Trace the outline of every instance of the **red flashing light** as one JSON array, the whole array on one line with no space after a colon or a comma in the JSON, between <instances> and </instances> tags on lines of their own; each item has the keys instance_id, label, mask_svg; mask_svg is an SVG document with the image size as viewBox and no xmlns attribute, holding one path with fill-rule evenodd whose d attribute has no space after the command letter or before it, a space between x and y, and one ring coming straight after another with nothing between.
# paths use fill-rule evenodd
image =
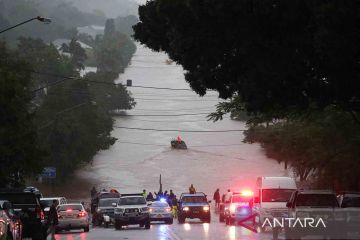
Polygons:
<instances>
[{"instance_id":1,"label":"red flashing light","mask_svg":"<svg viewBox=\"0 0 360 240\"><path fill-rule=\"evenodd\" d=\"M244 196L249 196L247 197L252 196L254 195L253 191L249 190L243 190L242 192L241 190L241 195Z\"/></svg>"}]
</instances>

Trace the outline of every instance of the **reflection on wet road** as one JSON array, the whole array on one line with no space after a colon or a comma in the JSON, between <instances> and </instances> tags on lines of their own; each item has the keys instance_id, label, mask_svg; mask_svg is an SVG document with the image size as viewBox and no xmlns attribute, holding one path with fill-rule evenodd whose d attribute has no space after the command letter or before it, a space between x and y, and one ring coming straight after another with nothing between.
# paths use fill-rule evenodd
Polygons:
<instances>
[{"instance_id":1,"label":"reflection on wet road","mask_svg":"<svg viewBox=\"0 0 360 240\"><path fill-rule=\"evenodd\" d=\"M176 220L175 220L173 225L157 224L152 224L150 230L146 230L135 226L131 226L122 230L116 230L112 227L107 229L100 227L92 228L89 233L84 233L80 231L66 232L56 235L56 240L99 240L103 239L110 240L120 240L124 239L129 240L139 240L143 239L150 240L223 240L268 240L272 238L272 234L270 232L266 233L254 233L239 226L227 226L223 223L218 222L216 218L212 223L202 223L196 220L187 221L185 224L178 224ZM281 234L279 239L285 239ZM217 214L212 216L217 217Z\"/></svg>"}]
</instances>

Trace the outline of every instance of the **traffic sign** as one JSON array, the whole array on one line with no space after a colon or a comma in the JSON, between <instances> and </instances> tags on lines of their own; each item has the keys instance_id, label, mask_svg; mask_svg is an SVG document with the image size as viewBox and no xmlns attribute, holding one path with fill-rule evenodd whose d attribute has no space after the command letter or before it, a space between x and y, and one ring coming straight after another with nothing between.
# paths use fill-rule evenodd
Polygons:
<instances>
[{"instance_id":1,"label":"traffic sign","mask_svg":"<svg viewBox=\"0 0 360 240\"><path fill-rule=\"evenodd\" d=\"M41 175L42 175L43 178L56 178L56 167L44 167L44 168Z\"/></svg>"}]
</instances>

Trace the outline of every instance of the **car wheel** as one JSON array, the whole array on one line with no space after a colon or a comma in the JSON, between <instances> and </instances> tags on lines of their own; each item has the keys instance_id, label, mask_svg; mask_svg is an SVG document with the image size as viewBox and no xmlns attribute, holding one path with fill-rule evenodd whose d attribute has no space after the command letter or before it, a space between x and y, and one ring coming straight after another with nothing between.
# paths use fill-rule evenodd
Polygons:
<instances>
[{"instance_id":1,"label":"car wheel","mask_svg":"<svg viewBox=\"0 0 360 240\"><path fill-rule=\"evenodd\" d=\"M172 218L168 220L165 222L170 225L173 224L173 219Z\"/></svg>"},{"instance_id":2,"label":"car wheel","mask_svg":"<svg viewBox=\"0 0 360 240\"><path fill-rule=\"evenodd\" d=\"M205 218L204 222L206 223L210 223L211 221L211 216L207 216L209 217Z\"/></svg>"},{"instance_id":3,"label":"car wheel","mask_svg":"<svg viewBox=\"0 0 360 240\"><path fill-rule=\"evenodd\" d=\"M142 228L144 227L144 224L139 224L139 227Z\"/></svg>"},{"instance_id":4,"label":"car wheel","mask_svg":"<svg viewBox=\"0 0 360 240\"><path fill-rule=\"evenodd\" d=\"M185 218L178 216L178 220L179 224L184 224L185 222Z\"/></svg>"},{"instance_id":5,"label":"car wheel","mask_svg":"<svg viewBox=\"0 0 360 240\"><path fill-rule=\"evenodd\" d=\"M150 229L150 220L148 220L145 224L145 229Z\"/></svg>"},{"instance_id":6,"label":"car wheel","mask_svg":"<svg viewBox=\"0 0 360 240\"><path fill-rule=\"evenodd\" d=\"M88 226L84 228L84 232L89 232L90 228L89 230L89 226Z\"/></svg>"},{"instance_id":7,"label":"car wheel","mask_svg":"<svg viewBox=\"0 0 360 240\"><path fill-rule=\"evenodd\" d=\"M108 228L109 226L109 222L105 222L104 226L105 224L105 228Z\"/></svg>"},{"instance_id":8,"label":"car wheel","mask_svg":"<svg viewBox=\"0 0 360 240\"><path fill-rule=\"evenodd\" d=\"M221 213L219 216L219 222L224 222L224 217Z\"/></svg>"}]
</instances>

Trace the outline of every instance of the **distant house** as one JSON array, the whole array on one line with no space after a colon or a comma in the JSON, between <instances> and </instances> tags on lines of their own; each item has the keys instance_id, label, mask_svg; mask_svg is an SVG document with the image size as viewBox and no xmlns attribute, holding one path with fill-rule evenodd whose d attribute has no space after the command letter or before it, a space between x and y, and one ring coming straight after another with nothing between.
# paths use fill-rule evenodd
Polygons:
<instances>
[{"instance_id":1,"label":"distant house","mask_svg":"<svg viewBox=\"0 0 360 240\"><path fill-rule=\"evenodd\" d=\"M68 44L72 41L69 39L57 39L53 41L52 44L60 51L61 48L63 44L70 45ZM80 41L77 41L83 49L92 49L92 47Z\"/></svg>"},{"instance_id":2,"label":"distant house","mask_svg":"<svg viewBox=\"0 0 360 240\"><path fill-rule=\"evenodd\" d=\"M80 33L86 34L92 36L95 40L96 35L103 35L105 27L103 26L89 25L91 26L77 27L77 29L78 33L82 34Z\"/></svg>"}]
</instances>

